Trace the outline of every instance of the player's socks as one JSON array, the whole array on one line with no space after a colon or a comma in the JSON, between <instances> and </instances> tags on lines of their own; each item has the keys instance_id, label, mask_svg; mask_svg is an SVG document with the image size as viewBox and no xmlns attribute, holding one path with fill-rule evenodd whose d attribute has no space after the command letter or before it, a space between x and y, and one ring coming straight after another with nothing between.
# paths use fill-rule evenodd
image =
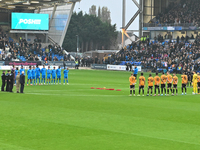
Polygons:
<instances>
[{"instance_id":1,"label":"player's socks","mask_svg":"<svg viewBox=\"0 0 200 150\"><path fill-rule=\"evenodd\" d=\"M45 83L45 78L44 80L44 85Z\"/></svg>"},{"instance_id":2,"label":"player's socks","mask_svg":"<svg viewBox=\"0 0 200 150\"><path fill-rule=\"evenodd\" d=\"M68 79L67 82L68 84Z\"/></svg>"},{"instance_id":3,"label":"player's socks","mask_svg":"<svg viewBox=\"0 0 200 150\"><path fill-rule=\"evenodd\" d=\"M178 89L176 89L176 94L178 94Z\"/></svg>"},{"instance_id":4,"label":"player's socks","mask_svg":"<svg viewBox=\"0 0 200 150\"><path fill-rule=\"evenodd\" d=\"M130 90L130 95L132 95L132 90Z\"/></svg>"},{"instance_id":5,"label":"player's socks","mask_svg":"<svg viewBox=\"0 0 200 150\"><path fill-rule=\"evenodd\" d=\"M143 96L144 94L144 88L143 90Z\"/></svg>"},{"instance_id":6,"label":"player's socks","mask_svg":"<svg viewBox=\"0 0 200 150\"><path fill-rule=\"evenodd\" d=\"M167 94L169 94L169 89L167 89Z\"/></svg>"},{"instance_id":7,"label":"player's socks","mask_svg":"<svg viewBox=\"0 0 200 150\"><path fill-rule=\"evenodd\" d=\"M170 89L171 91L172 94L172 89Z\"/></svg>"},{"instance_id":8,"label":"player's socks","mask_svg":"<svg viewBox=\"0 0 200 150\"><path fill-rule=\"evenodd\" d=\"M133 90L133 94L135 95L135 90Z\"/></svg>"},{"instance_id":9,"label":"player's socks","mask_svg":"<svg viewBox=\"0 0 200 150\"><path fill-rule=\"evenodd\" d=\"M42 78L41 83L43 83L43 79Z\"/></svg>"}]
</instances>

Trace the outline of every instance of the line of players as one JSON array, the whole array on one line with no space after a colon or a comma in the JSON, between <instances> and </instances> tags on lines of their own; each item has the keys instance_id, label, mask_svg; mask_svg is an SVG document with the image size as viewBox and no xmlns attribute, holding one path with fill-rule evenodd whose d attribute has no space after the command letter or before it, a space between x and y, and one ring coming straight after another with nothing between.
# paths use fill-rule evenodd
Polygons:
<instances>
[{"instance_id":1,"label":"line of players","mask_svg":"<svg viewBox=\"0 0 200 150\"><path fill-rule=\"evenodd\" d=\"M174 72L173 76L172 77L168 71L166 76L165 73L162 73L161 77L158 76L158 74L157 72L155 77L152 77L151 73L150 75L149 73L148 82L148 87L147 96L149 96L150 89L151 91L151 95L150 93L151 97L153 93L153 85L154 87L154 95L155 97L158 90L158 96L163 96L165 92L165 96L169 95L169 94L171 90L171 94L173 97L176 91L176 95L178 95L178 86L177 88L178 82L178 78ZM193 72L193 77L192 81L193 87L193 94L200 94L200 73L196 74L196 72ZM135 76L132 73L130 78L129 76L130 88L130 96L132 96L132 92L133 93L135 97L135 86L137 81ZM182 82L182 95L187 94L187 90L186 86L188 82L188 77L184 72L182 76L181 74ZM144 97L145 78L143 75L143 73L141 73L141 75L139 78L139 92L138 96L140 96L141 90ZM161 91L160 88L160 82L161 84ZM197 90L197 84L198 86L198 93ZM166 82L167 84L167 89L166 86ZM172 86L173 84L173 88Z\"/></svg>"},{"instance_id":2,"label":"line of players","mask_svg":"<svg viewBox=\"0 0 200 150\"><path fill-rule=\"evenodd\" d=\"M41 70L37 64L36 69L34 65L33 67L29 66L29 70L27 70L27 86L28 86L30 82L30 85L37 85L37 84L41 85L46 83L47 84L58 84L58 81L60 85L61 83L61 67L59 66L57 70L54 66L52 70L51 70L49 65L47 70L45 67L45 64ZM68 76L69 70L67 67L63 72L64 76L64 80L63 83L65 86L65 79L68 85ZM15 74L16 76L20 71L20 76L24 70L25 73L25 70L22 65L20 70L19 71L16 67ZM40 81L40 75L42 75L41 82ZM15 82L16 84L16 81Z\"/></svg>"}]
</instances>

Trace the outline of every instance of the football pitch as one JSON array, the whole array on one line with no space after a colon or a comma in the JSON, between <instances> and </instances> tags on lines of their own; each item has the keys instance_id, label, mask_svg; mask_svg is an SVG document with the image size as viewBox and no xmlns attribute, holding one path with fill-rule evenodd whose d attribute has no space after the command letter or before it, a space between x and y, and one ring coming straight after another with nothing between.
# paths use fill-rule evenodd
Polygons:
<instances>
[{"instance_id":1,"label":"football pitch","mask_svg":"<svg viewBox=\"0 0 200 150\"><path fill-rule=\"evenodd\" d=\"M69 85L57 85L25 86L24 94L0 92L0 150L200 150L200 95L192 95L192 88L188 88L187 95L181 95L181 79L179 74L179 96L144 96L139 97L129 96L129 82L130 72L105 71L95 70L70 70L69 75ZM121 91L114 91L91 89L91 87L100 88L104 87L109 88L121 89ZM136 88L136 94L138 94L138 82ZM144 76L148 79L148 72ZM147 91L147 85L145 88L145 95Z\"/></svg>"}]
</instances>

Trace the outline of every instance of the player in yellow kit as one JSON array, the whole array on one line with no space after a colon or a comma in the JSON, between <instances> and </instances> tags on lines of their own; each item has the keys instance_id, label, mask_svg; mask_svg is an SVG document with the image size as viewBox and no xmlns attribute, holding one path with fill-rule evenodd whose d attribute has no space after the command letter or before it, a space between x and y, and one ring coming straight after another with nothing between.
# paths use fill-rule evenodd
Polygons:
<instances>
[{"instance_id":1,"label":"player in yellow kit","mask_svg":"<svg viewBox=\"0 0 200 150\"><path fill-rule=\"evenodd\" d=\"M197 94L197 84L198 80L197 77L198 77L195 71L193 73L193 78L192 82L193 88L193 94Z\"/></svg>"},{"instance_id":2,"label":"player in yellow kit","mask_svg":"<svg viewBox=\"0 0 200 150\"><path fill-rule=\"evenodd\" d=\"M178 95L178 91L177 86L178 82L178 78L174 72L173 77L173 94L171 95L174 95L175 91L176 88L176 95Z\"/></svg>"},{"instance_id":3,"label":"player in yellow kit","mask_svg":"<svg viewBox=\"0 0 200 150\"><path fill-rule=\"evenodd\" d=\"M160 96L160 88L159 87L161 78L160 80L160 76L159 78L158 73L156 73L156 76L154 78L155 84L154 82L155 90L154 88L155 91L154 96L156 96L156 89L158 89L158 96Z\"/></svg>"},{"instance_id":4,"label":"player in yellow kit","mask_svg":"<svg viewBox=\"0 0 200 150\"><path fill-rule=\"evenodd\" d=\"M145 82L145 76L144 78L143 73L141 73L141 76L139 78L139 92L138 96L140 96L140 92L142 88L143 95L141 96L144 96L144 92Z\"/></svg>"},{"instance_id":5,"label":"player in yellow kit","mask_svg":"<svg viewBox=\"0 0 200 150\"><path fill-rule=\"evenodd\" d=\"M183 90L184 91L185 88L185 93L186 96L187 88L186 90L186 85L188 81L188 78L186 74L184 72L182 76L181 74L182 82L182 96L184 94Z\"/></svg>"},{"instance_id":6,"label":"player in yellow kit","mask_svg":"<svg viewBox=\"0 0 200 150\"><path fill-rule=\"evenodd\" d=\"M148 83L148 87L147 96L149 96L149 91L151 88L151 95L152 97L153 89L153 85L154 79L151 74L149 74Z\"/></svg>"},{"instance_id":7,"label":"player in yellow kit","mask_svg":"<svg viewBox=\"0 0 200 150\"><path fill-rule=\"evenodd\" d=\"M166 89L165 85L166 87L167 77L163 71L163 74L161 76L161 96L163 96L163 89L165 92L165 97L166 95Z\"/></svg>"},{"instance_id":8,"label":"player in yellow kit","mask_svg":"<svg viewBox=\"0 0 200 150\"><path fill-rule=\"evenodd\" d=\"M198 79L198 83L197 81L198 87L198 94L200 94L200 73L197 73L198 77L197 76Z\"/></svg>"},{"instance_id":9,"label":"player in yellow kit","mask_svg":"<svg viewBox=\"0 0 200 150\"><path fill-rule=\"evenodd\" d=\"M167 95L169 95L169 88L172 94L172 87L171 89L172 85L172 77L168 71L167 74Z\"/></svg>"},{"instance_id":10,"label":"player in yellow kit","mask_svg":"<svg viewBox=\"0 0 200 150\"><path fill-rule=\"evenodd\" d=\"M135 89L136 79L133 74L132 72L131 77L129 77L130 87L130 95L128 96L132 96L132 90L135 97Z\"/></svg>"}]
</instances>

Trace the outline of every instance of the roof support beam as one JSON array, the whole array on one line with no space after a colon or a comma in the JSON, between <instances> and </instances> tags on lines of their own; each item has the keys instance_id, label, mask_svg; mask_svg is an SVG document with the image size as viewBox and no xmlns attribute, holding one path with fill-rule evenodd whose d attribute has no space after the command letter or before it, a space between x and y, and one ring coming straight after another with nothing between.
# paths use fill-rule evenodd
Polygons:
<instances>
[{"instance_id":1,"label":"roof support beam","mask_svg":"<svg viewBox=\"0 0 200 150\"><path fill-rule=\"evenodd\" d=\"M140 3L138 4L139 3L135 0L132 0L133 2L138 8L137 12L136 12L126 25L125 24L126 8L126 0L123 0L123 4L122 8L123 6L122 13L122 47L126 46L124 45L125 41L124 36L125 34L130 40L130 38L126 32L127 30L133 22L137 17L138 15L140 16L139 27L139 32L139 36L142 36L142 33L141 34L140 32L142 32L142 19L141 18L143 13L142 6L143 0L139 0Z\"/></svg>"}]
</instances>

